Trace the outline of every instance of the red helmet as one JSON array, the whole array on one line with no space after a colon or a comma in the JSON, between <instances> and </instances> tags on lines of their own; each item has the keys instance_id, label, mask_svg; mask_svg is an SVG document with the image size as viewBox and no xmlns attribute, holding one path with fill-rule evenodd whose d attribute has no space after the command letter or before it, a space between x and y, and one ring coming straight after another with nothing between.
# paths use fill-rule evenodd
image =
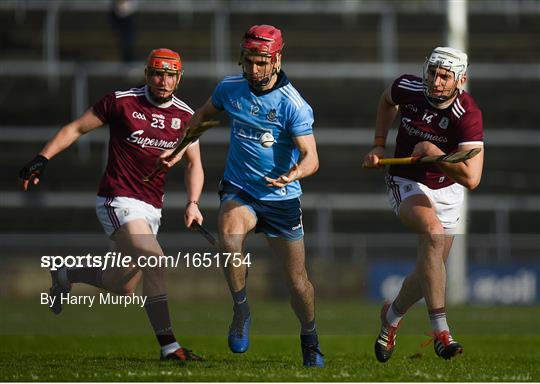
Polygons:
<instances>
[{"instance_id":1,"label":"red helmet","mask_svg":"<svg viewBox=\"0 0 540 384\"><path fill-rule=\"evenodd\" d=\"M284 44L281 31L275 27L270 25L253 25L245 34L241 44L241 48L244 54L251 54L271 57L274 61L277 54L281 52Z\"/></svg>"},{"instance_id":2,"label":"red helmet","mask_svg":"<svg viewBox=\"0 0 540 384\"><path fill-rule=\"evenodd\" d=\"M166 48L159 48L151 51L148 58L146 68L150 70L164 71L171 73L181 73L182 69L182 64L180 56L177 52L171 50Z\"/></svg>"}]
</instances>

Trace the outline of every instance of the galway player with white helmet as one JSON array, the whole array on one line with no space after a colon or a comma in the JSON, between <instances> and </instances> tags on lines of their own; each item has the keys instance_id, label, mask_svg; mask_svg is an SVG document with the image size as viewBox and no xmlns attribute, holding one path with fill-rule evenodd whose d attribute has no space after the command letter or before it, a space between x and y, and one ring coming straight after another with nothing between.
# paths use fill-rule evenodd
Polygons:
<instances>
[{"instance_id":1,"label":"galway player with white helmet","mask_svg":"<svg viewBox=\"0 0 540 384\"><path fill-rule=\"evenodd\" d=\"M319 346L314 317L314 290L306 273L302 223L299 197L302 193L299 180L315 173L319 167L315 140L312 131L313 111L290 82L281 68L283 41L281 30L269 25L254 25L246 32L242 40L239 63L244 71L242 75L225 77L217 86L212 96L193 116L191 124L196 125L224 110L228 113L231 124L230 143L222 186L219 219L219 237L223 252L233 253L242 252L244 239L251 230L263 233L282 264L291 297L292 306L301 324L301 345L304 366L323 366L324 362ZM234 314L228 337L229 348L236 353L245 352L249 346L249 332L251 318L246 291L246 266L228 264L225 269L225 274L234 302Z\"/></svg>"},{"instance_id":2,"label":"galway player with white helmet","mask_svg":"<svg viewBox=\"0 0 540 384\"><path fill-rule=\"evenodd\" d=\"M38 184L48 161L56 155L66 149L84 134L108 124L110 134L108 162L100 184L96 201L96 212L105 232L117 245L123 254L134 257L164 254L155 237L159 229L164 192L165 176L162 172L150 182L143 182L143 177L151 172L163 151L174 147L184 135L193 110L174 95L182 76L182 63L179 53L161 47L150 53L145 70L146 85L124 91L117 91L106 95L80 117L61 128L36 157L23 167L19 174L24 191L31 184ZM143 277L143 294L146 298L145 309L161 348L161 359L181 361L202 359L188 349L180 346L174 336L169 315L164 268L107 268L84 267L80 268L63 268L51 272L53 283L49 294L55 298L52 309L57 315L63 309L59 297L69 292L73 283L85 283L120 294L131 294ZM186 161L185 183L187 192L187 203L185 213L185 224L189 228L193 221L202 222L202 216L198 208L198 201L203 188L204 175L200 157L199 143L195 142L178 156L185 155Z\"/></svg>"},{"instance_id":3,"label":"galway player with white helmet","mask_svg":"<svg viewBox=\"0 0 540 384\"><path fill-rule=\"evenodd\" d=\"M483 164L483 151L478 155L461 163L438 163L434 165L394 165L389 168L386 179L390 204L403 223L418 235L418 253L416 267L405 279L397 296L391 303L385 303L381 311L381 330L375 342L375 355L380 362L387 362L394 350L397 330L401 320L409 308L421 299L425 299L431 324L435 351L438 356L449 359L463 352L463 347L452 338L446 318L445 299L446 272L444 264L449 255L464 195L464 188L473 189L477 187L481 179ZM400 120L396 144L395 157L422 156L436 156L474 148L483 148L483 136L482 115L474 100L463 88L467 78L467 55L459 50L447 47L437 47L431 53L423 66L423 78L405 74L397 79L382 94L378 107L373 149L364 157L364 166L377 168L379 159L385 156L386 138L391 125L399 112Z\"/></svg>"}]
</instances>

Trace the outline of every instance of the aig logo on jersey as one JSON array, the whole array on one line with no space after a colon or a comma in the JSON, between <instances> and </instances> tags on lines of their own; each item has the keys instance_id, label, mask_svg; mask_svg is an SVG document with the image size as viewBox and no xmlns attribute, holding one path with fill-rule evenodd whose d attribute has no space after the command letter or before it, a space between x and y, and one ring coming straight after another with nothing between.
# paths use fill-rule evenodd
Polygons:
<instances>
[{"instance_id":1,"label":"aig logo on jersey","mask_svg":"<svg viewBox=\"0 0 540 384\"><path fill-rule=\"evenodd\" d=\"M439 123L439 127L442 129L447 129L449 124L449 119L446 117L442 117Z\"/></svg>"},{"instance_id":2,"label":"aig logo on jersey","mask_svg":"<svg viewBox=\"0 0 540 384\"><path fill-rule=\"evenodd\" d=\"M175 129L177 130L181 128L181 120L178 118L172 118L171 124L171 128Z\"/></svg>"}]
</instances>

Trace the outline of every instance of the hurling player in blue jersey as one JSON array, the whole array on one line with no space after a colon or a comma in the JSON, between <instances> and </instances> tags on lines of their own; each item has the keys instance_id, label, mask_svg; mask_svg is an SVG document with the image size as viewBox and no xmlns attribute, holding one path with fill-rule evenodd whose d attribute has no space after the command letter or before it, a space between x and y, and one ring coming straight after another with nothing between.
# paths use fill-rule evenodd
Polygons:
<instances>
[{"instance_id":1,"label":"hurling player in blue jersey","mask_svg":"<svg viewBox=\"0 0 540 384\"><path fill-rule=\"evenodd\" d=\"M250 230L263 233L280 261L291 296L291 305L301 324L301 343L304 365L322 367L324 363L317 336L314 313L314 290L306 273L301 211L299 197L302 193L299 180L315 173L319 164L315 140L312 132L313 112L311 108L292 85L281 68L282 35L280 29L267 25L255 25L246 32L242 41L239 63L243 71L242 75L225 77L218 85L211 97L192 117L190 126L195 126L224 110L228 113L231 125L230 143L225 172L220 192L221 204L219 215L219 240L223 252L241 253L244 240ZM234 302L234 316L229 330L228 343L232 352L239 353L245 352L249 346L250 311L246 294L246 265L236 266L229 262L224 271ZM162 161L165 165L172 166L173 162Z\"/></svg>"}]
</instances>

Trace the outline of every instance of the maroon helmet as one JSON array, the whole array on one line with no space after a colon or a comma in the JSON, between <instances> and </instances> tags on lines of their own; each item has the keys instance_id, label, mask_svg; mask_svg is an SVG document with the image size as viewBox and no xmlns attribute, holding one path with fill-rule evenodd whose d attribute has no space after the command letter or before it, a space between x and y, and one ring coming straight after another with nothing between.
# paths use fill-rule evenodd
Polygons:
<instances>
[{"instance_id":1,"label":"maroon helmet","mask_svg":"<svg viewBox=\"0 0 540 384\"><path fill-rule=\"evenodd\" d=\"M242 53L245 55L257 55L271 57L274 62L278 53L281 53L284 44L281 31L275 27L270 25L253 25L244 35L241 45Z\"/></svg>"}]
</instances>

